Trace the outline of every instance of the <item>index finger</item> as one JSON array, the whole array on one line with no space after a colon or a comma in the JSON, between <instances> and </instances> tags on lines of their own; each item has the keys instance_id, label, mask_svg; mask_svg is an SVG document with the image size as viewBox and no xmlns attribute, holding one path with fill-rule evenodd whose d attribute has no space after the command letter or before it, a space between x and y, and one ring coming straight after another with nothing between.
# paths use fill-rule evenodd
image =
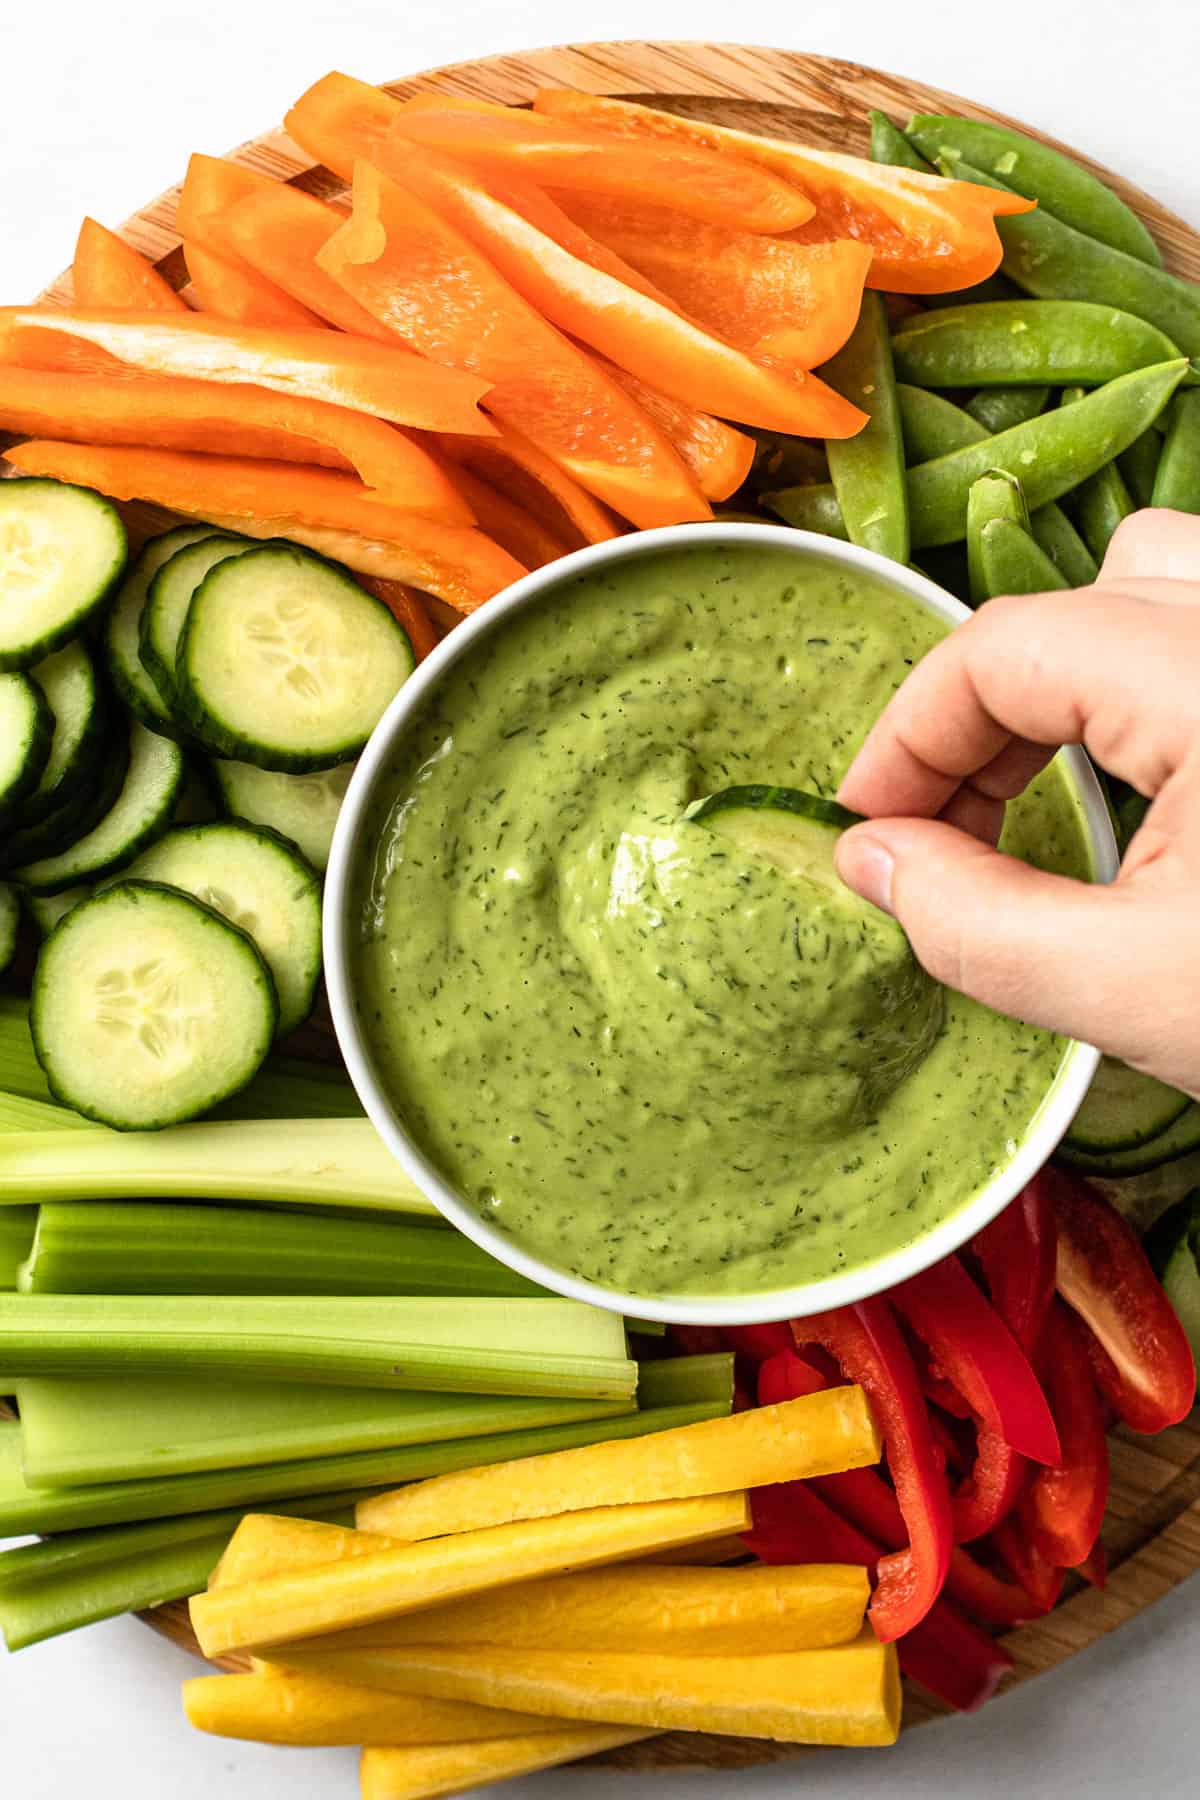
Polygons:
<instances>
[{"instance_id":1,"label":"index finger","mask_svg":"<svg viewBox=\"0 0 1200 1800\"><path fill-rule=\"evenodd\" d=\"M1061 744L1084 744L1108 770L1153 795L1186 754L1190 721L1196 716L1195 669L1200 658L1200 614L1103 587L992 600L919 662L874 726L839 789L841 803L868 816L937 816L958 789L994 765L1021 768L1026 781Z\"/></svg>"}]
</instances>

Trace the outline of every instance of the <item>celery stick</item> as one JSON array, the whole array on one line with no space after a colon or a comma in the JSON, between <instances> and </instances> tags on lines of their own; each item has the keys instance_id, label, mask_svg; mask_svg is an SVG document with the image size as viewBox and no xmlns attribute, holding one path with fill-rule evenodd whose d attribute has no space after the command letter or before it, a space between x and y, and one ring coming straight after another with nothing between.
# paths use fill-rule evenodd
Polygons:
<instances>
[{"instance_id":1,"label":"celery stick","mask_svg":"<svg viewBox=\"0 0 1200 1800\"><path fill-rule=\"evenodd\" d=\"M34 1489L22 1477L22 1428L0 1421L0 1535L61 1531L202 1511L223 1506L259 1507L298 1492L344 1489L384 1489L437 1474L619 1438L631 1438L729 1414L729 1402L712 1401L695 1405L657 1408L621 1416L459 1440L179 1476L149 1476L142 1479L74 1487Z\"/></svg>"},{"instance_id":2,"label":"celery stick","mask_svg":"<svg viewBox=\"0 0 1200 1800\"><path fill-rule=\"evenodd\" d=\"M191 1295L0 1295L0 1368L19 1376L215 1373L309 1383L486 1395L523 1395L633 1401L638 1366L626 1357L623 1320L617 1315L574 1301L555 1299L353 1297L256 1297Z\"/></svg>"},{"instance_id":3,"label":"celery stick","mask_svg":"<svg viewBox=\"0 0 1200 1800\"><path fill-rule=\"evenodd\" d=\"M341 1070L294 1058L273 1055L249 1085L215 1109L212 1116L219 1119L254 1119L336 1117L362 1117L362 1108L352 1087ZM54 1122L61 1127L78 1116L54 1101L35 1053L29 1029L27 1000L0 996L0 1091L54 1105L60 1117Z\"/></svg>"},{"instance_id":4,"label":"celery stick","mask_svg":"<svg viewBox=\"0 0 1200 1800\"><path fill-rule=\"evenodd\" d=\"M437 1217L436 1210L393 1159L366 1118L208 1122L171 1127L157 1132L126 1133L88 1124L87 1155L59 1130L0 1134L0 1204L36 1201L150 1198L225 1199L414 1213Z\"/></svg>"},{"instance_id":5,"label":"celery stick","mask_svg":"<svg viewBox=\"0 0 1200 1800\"><path fill-rule=\"evenodd\" d=\"M544 1291L499 1263L457 1232L391 1220L358 1217L344 1220L317 1214L133 1201L74 1206L51 1202L41 1205L27 1264L16 1285L25 1293L153 1294L434 1295L535 1297ZM0 1287L4 1287L3 1251L0 1247ZM0 1209L0 1245L6 1214Z\"/></svg>"},{"instance_id":6,"label":"celery stick","mask_svg":"<svg viewBox=\"0 0 1200 1800\"><path fill-rule=\"evenodd\" d=\"M128 1611L139 1610L201 1592L246 1510L241 1508L75 1533L0 1553L0 1631L10 1652ZM278 1512L352 1527L354 1510L331 1496L329 1504L316 1497L279 1504Z\"/></svg>"},{"instance_id":7,"label":"celery stick","mask_svg":"<svg viewBox=\"0 0 1200 1800\"><path fill-rule=\"evenodd\" d=\"M0 1290L11 1290L17 1288L19 1267L30 1254L39 1210L34 1207L12 1207L0 1210Z\"/></svg>"},{"instance_id":8,"label":"celery stick","mask_svg":"<svg viewBox=\"0 0 1200 1800\"><path fill-rule=\"evenodd\" d=\"M715 1353L707 1355L683 1356L649 1361L639 1364L639 1404L646 1407L700 1403L715 1400L723 1401L727 1411L732 1405L734 1362L733 1353Z\"/></svg>"},{"instance_id":9,"label":"celery stick","mask_svg":"<svg viewBox=\"0 0 1200 1800\"><path fill-rule=\"evenodd\" d=\"M0 1091L0 1134L52 1133L58 1138L65 1132L86 1132L94 1135L107 1129L49 1101L29 1097L23 1094ZM7 1197L0 1193L0 1204Z\"/></svg>"},{"instance_id":10,"label":"celery stick","mask_svg":"<svg viewBox=\"0 0 1200 1800\"><path fill-rule=\"evenodd\" d=\"M186 1376L177 1378L91 1376L76 1380L30 1378L16 1383L24 1437L24 1479L33 1486L57 1486L137 1479L147 1473L169 1475L342 1454L543 1427L632 1411L632 1402L395 1392L266 1382L215 1382Z\"/></svg>"}]
</instances>

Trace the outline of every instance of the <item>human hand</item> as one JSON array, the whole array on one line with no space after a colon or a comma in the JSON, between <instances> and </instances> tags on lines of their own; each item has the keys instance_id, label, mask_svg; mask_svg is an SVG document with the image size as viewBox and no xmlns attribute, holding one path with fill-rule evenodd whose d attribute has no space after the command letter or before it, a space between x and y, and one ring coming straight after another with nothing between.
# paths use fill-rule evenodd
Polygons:
<instances>
[{"instance_id":1,"label":"human hand","mask_svg":"<svg viewBox=\"0 0 1200 1800\"><path fill-rule=\"evenodd\" d=\"M920 662L876 723L838 792L841 802L869 817L840 838L836 866L847 884L900 920L920 961L934 977L998 1010L1091 1043L1200 1098L1200 517L1152 509L1131 515L1112 539L1098 582L1088 589L992 600ZM1112 886L1096 886L1041 872L995 850L1005 801L1017 796L1063 743L1084 745L1099 764L1153 801Z\"/></svg>"}]
</instances>

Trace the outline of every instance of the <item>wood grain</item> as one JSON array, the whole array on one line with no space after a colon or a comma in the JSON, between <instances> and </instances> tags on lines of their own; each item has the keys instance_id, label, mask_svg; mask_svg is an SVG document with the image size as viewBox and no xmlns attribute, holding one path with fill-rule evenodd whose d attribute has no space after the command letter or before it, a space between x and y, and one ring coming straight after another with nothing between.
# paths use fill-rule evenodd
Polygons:
<instances>
[{"instance_id":1,"label":"wood grain","mask_svg":"<svg viewBox=\"0 0 1200 1800\"><path fill-rule=\"evenodd\" d=\"M879 107L901 123L913 111L948 112L1007 124L1020 123L941 90L849 62L763 48L672 42L624 42L565 46L468 62L386 84L397 97L428 90L513 103L528 102L539 87L554 85L645 101L676 112L861 155L869 146L868 111ZM1200 1567L1200 1417L1152 1441L1118 1433L1113 1442L1113 1493L1104 1535L1112 1572L1104 1592L1077 1585L1049 1618L1006 1636L1016 1664L1010 1686L1038 1676L1125 1622ZM696 1766L735 1768L800 1754L794 1748L762 1742L676 1733L596 1759L630 1769ZM1200 281L1200 235L1128 181L1059 144L1116 190L1146 219L1174 271ZM273 130L232 152L234 158L261 172L326 196L341 191L336 177L316 168L282 130ZM172 187L127 222L122 234L153 260L176 288L186 280L174 219L178 187ZM196 1652L183 1603L145 1614L148 1624ZM916 1691L906 1701L906 1728L920 1723L942 1710ZM53 283L42 298L63 305L72 298L69 272ZM145 529L161 528L162 517L145 508ZM314 1033L311 1048L329 1041Z\"/></svg>"}]
</instances>

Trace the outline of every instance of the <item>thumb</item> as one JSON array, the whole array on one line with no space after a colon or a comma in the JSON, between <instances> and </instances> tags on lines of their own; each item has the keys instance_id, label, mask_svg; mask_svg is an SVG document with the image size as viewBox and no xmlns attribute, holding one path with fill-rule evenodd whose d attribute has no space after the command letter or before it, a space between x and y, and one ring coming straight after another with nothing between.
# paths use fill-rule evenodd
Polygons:
<instances>
[{"instance_id":1,"label":"thumb","mask_svg":"<svg viewBox=\"0 0 1200 1800\"><path fill-rule=\"evenodd\" d=\"M1043 873L940 820L879 819L851 828L840 837L836 856L838 872L849 887L894 916L905 929L918 960L935 979L1003 1013L1119 1052L1142 1038L1145 1021L1136 1017L1137 959L1128 891ZM1155 932L1145 932L1153 955ZM1113 956L1113 943L1121 943L1122 955Z\"/></svg>"}]
</instances>

